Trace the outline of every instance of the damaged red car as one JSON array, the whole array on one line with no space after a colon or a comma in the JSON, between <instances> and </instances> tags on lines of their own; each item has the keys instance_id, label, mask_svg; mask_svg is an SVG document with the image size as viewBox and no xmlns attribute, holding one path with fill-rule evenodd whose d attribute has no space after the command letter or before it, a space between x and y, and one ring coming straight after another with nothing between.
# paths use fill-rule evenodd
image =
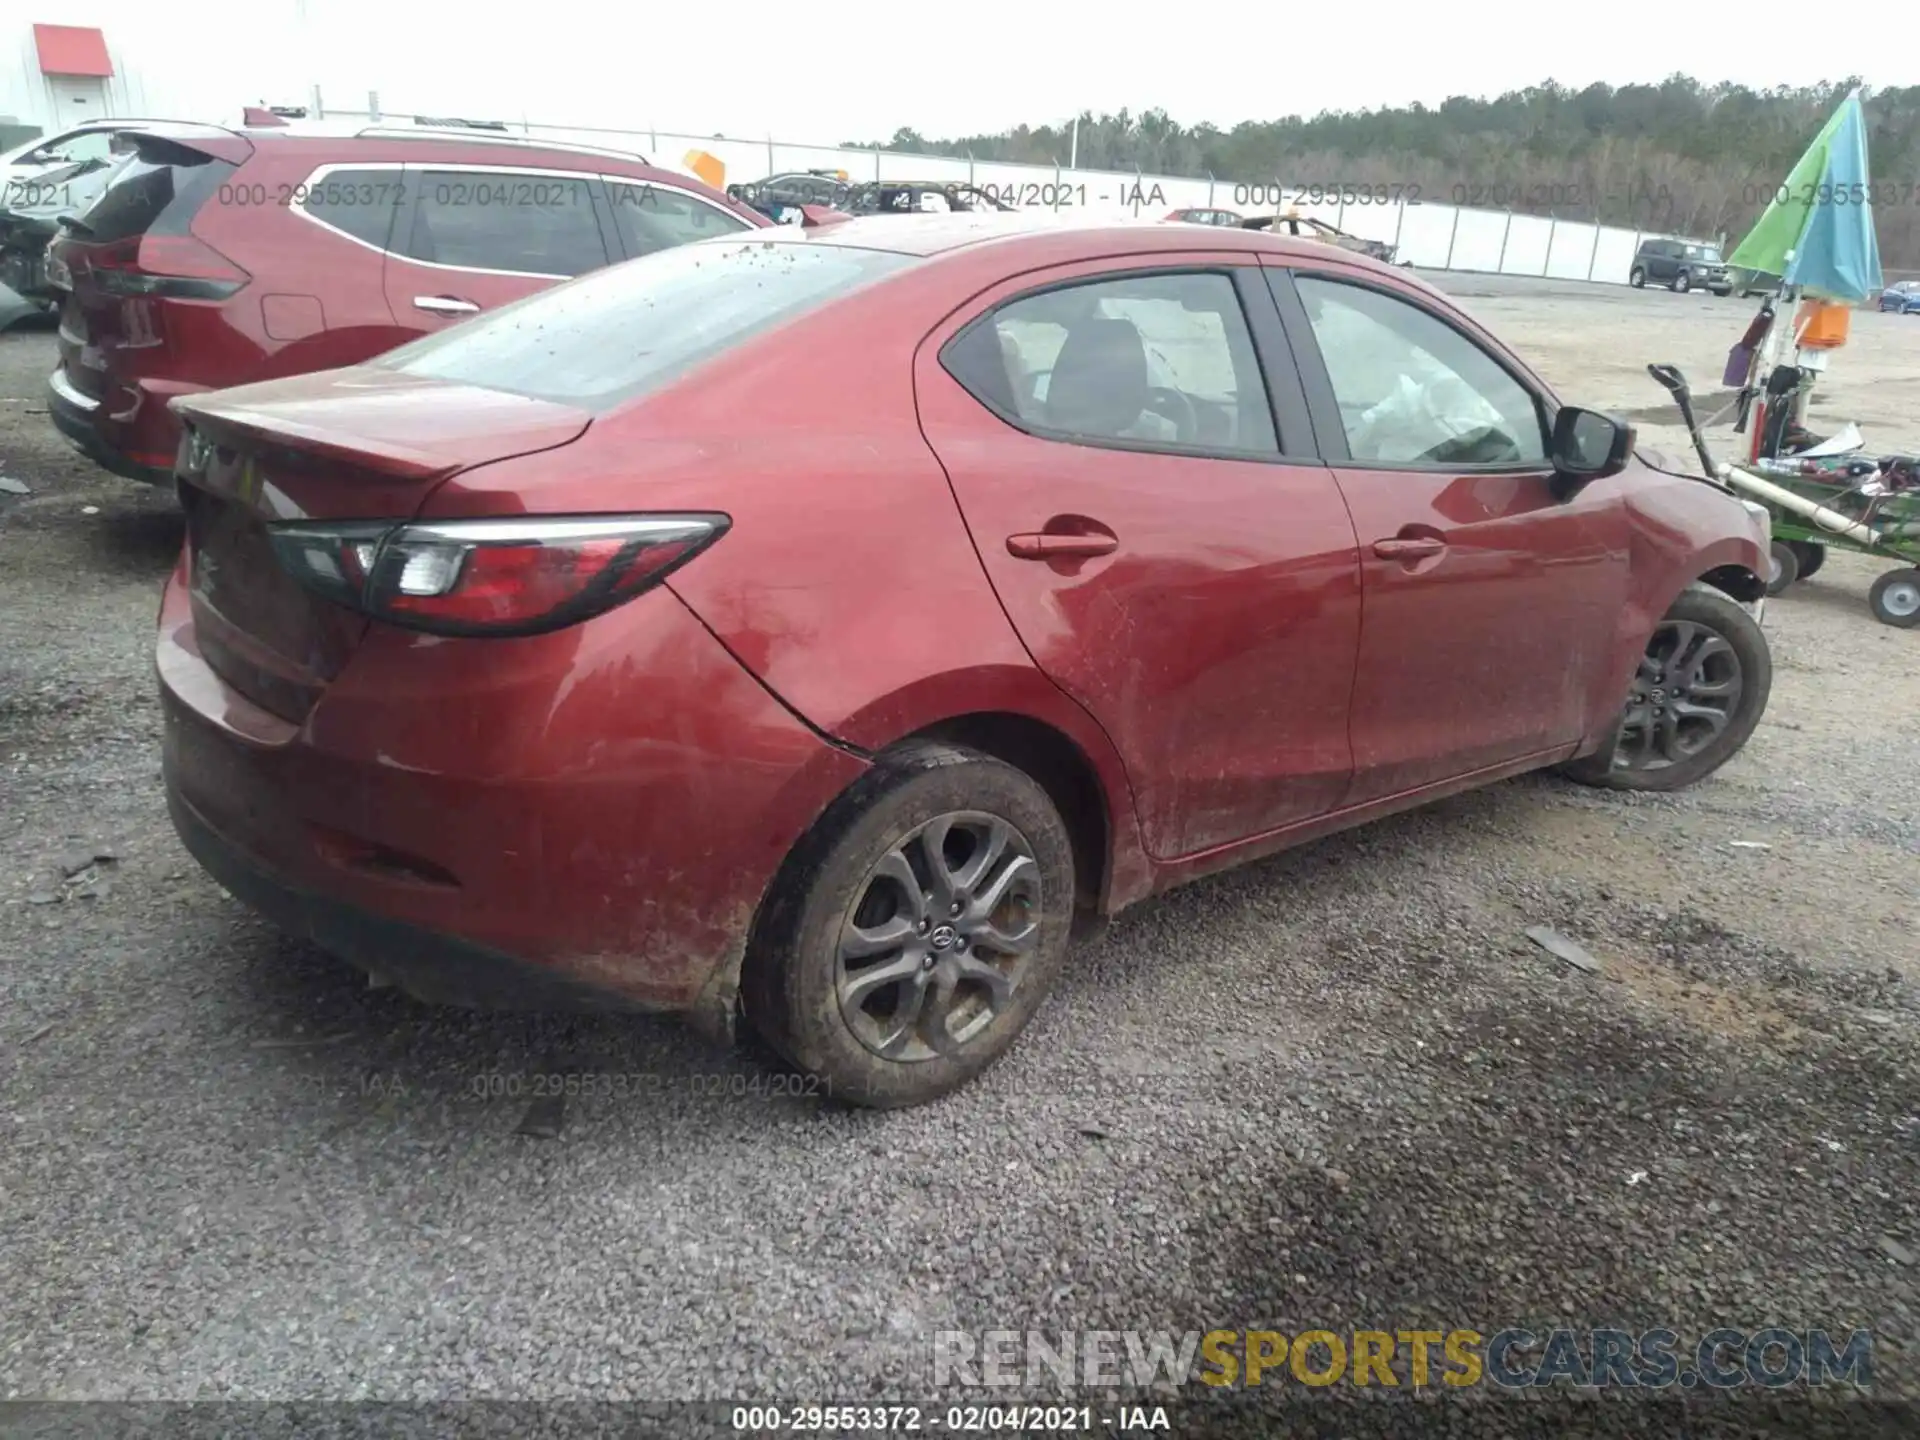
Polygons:
<instances>
[{"instance_id":1,"label":"damaged red car","mask_svg":"<svg viewBox=\"0 0 1920 1440\"><path fill-rule=\"evenodd\" d=\"M158 639L169 807L186 846L224 886L293 932L430 1001L683 1010L729 1034L736 1015L839 1098L880 1107L931 1100L974 1076L1012 1045L1066 964L1075 928L1191 878L1451 793L1545 766L1611 787L1669 789L1703 778L1740 750L1766 706L1771 662L1754 614L1767 568L1766 522L1721 489L1642 465L1624 422L1562 402L1513 352L1417 278L1323 244L1241 230L954 217L867 220L692 244L591 274L353 367L176 400L187 544L165 592Z\"/></svg>"}]
</instances>

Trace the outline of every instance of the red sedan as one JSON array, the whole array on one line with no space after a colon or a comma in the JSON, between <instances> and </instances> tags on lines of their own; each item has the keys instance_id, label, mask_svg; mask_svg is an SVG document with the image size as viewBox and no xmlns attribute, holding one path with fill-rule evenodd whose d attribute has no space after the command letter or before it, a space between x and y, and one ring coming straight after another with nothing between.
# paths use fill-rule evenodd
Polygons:
<instances>
[{"instance_id":1,"label":"red sedan","mask_svg":"<svg viewBox=\"0 0 1920 1440\"><path fill-rule=\"evenodd\" d=\"M1766 704L1771 663L1753 615L1767 567L1766 523L1722 490L1640 465L1624 423L1560 402L1517 356L1418 279L1328 246L1221 227L1050 224L997 216L871 220L686 245L581 278L354 367L177 400L188 542L163 600L158 645L170 809L187 846L223 885L301 936L429 1000L682 1009L730 1028L736 1012L833 1094L874 1106L929 1100L980 1072L1027 1024L1065 963L1074 926L1193 877L1497 778L1557 764L1596 784L1668 790L1707 775L1745 743Z\"/></svg>"}]
</instances>

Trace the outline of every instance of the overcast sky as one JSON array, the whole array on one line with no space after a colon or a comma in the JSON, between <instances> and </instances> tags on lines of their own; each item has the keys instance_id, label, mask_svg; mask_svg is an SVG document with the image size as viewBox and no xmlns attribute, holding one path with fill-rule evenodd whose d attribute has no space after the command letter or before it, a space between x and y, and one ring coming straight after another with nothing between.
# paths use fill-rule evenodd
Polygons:
<instances>
[{"instance_id":1,"label":"overcast sky","mask_svg":"<svg viewBox=\"0 0 1920 1440\"><path fill-rule=\"evenodd\" d=\"M279 55L295 84L323 81L330 104L360 107L372 87L390 111L443 108L471 116L625 126L827 143L884 138L903 125L935 138L1066 118L1076 111L1163 108L1183 123L1216 123L1492 94L1553 78L1570 85L1656 81L1674 71L1761 86L1833 78L1858 65L1870 83L1905 84L1914 77L1885 71L1903 52L1863 37L1821 71L1794 67L1785 38L1806 29L1807 5L1761 0L1730 10L1688 10L1691 21L1663 38L1652 11L1632 11L1644 24L1615 23L1626 12L1591 6L1550 11L1535 0L1373 0L1340 6L1159 4L1048 7L1030 0L968 0L952 5L908 5L886 0L736 0L725 4L618 6L556 0L495 11L402 5L395 0L282 0L296 15L304 4L311 39Z\"/></svg>"}]
</instances>

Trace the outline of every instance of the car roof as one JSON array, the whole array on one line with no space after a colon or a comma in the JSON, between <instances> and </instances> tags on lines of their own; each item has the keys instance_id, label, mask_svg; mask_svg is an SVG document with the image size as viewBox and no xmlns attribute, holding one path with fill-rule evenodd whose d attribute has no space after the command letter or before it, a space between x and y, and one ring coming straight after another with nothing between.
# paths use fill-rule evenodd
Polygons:
<instances>
[{"instance_id":1,"label":"car roof","mask_svg":"<svg viewBox=\"0 0 1920 1440\"><path fill-rule=\"evenodd\" d=\"M1336 257L1341 264L1376 269L1385 275L1404 272L1320 239L1229 227L1212 227L1204 232L1182 222L1158 218L1093 220L1041 210L1016 210L856 218L816 228L792 226L769 232L769 237L785 243L809 243L888 251L927 259L962 249L995 247L1032 251L1036 263L1066 263L1074 259L1118 255L1188 252L1198 249L1241 252L1312 261Z\"/></svg>"},{"instance_id":2,"label":"car roof","mask_svg":"<svg viewBox=\"0 0 1920 1440\"><path fill-rule=\"evenodd\" d=\"M428 158L459 159L487 152L492 156L562 156L597 159L669 173L670 167L658 166L641 152L482 128L432 124L385 124L298 120L282 125L223 125L170 121L132 122L116 127L174 139L238 138L255 145L301 145L317 150L329 149L354 155L362 145L370 152L393 147L428 147Z\"/></svg>"},{"instance_id":3,"label":"car roof","mask_svg":"<svg viewBox=\"0 0 1920 1440\"><path fill-rule=\"evenodd\" d=\"M197 140L241 140L254 147L299 148L322 160L401 161L450 164L526 165L565 160L563 168L583 170L640 171L707 193L719 193L696 176L655 162L638 152L483 130L466 130L428 126L374 126L336 127L306 123L283 126L224 126L187 122L151 122L124 127L139 134L191 143Z\"/></svg>"}]
</instances>

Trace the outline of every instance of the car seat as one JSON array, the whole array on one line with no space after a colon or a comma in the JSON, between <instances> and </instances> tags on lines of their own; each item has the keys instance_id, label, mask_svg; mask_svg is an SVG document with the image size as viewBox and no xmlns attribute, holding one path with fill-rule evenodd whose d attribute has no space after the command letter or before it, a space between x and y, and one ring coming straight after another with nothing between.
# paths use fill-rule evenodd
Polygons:
<instances>
[{"instance_id":1,"label":"car seat","mask_svg":"<svg viewBox=\"0 0 1920 1440\"><path fill-rule=\"evenodd\" d=\"M1054 360L1048 384L1045 408L1047 425L1057 430L1110 437L1123 436L1140 422L1150 393L1145 345L1136 326L1127 319L1091 314L1073 322Z\"/></svg>"}]
</instances>

